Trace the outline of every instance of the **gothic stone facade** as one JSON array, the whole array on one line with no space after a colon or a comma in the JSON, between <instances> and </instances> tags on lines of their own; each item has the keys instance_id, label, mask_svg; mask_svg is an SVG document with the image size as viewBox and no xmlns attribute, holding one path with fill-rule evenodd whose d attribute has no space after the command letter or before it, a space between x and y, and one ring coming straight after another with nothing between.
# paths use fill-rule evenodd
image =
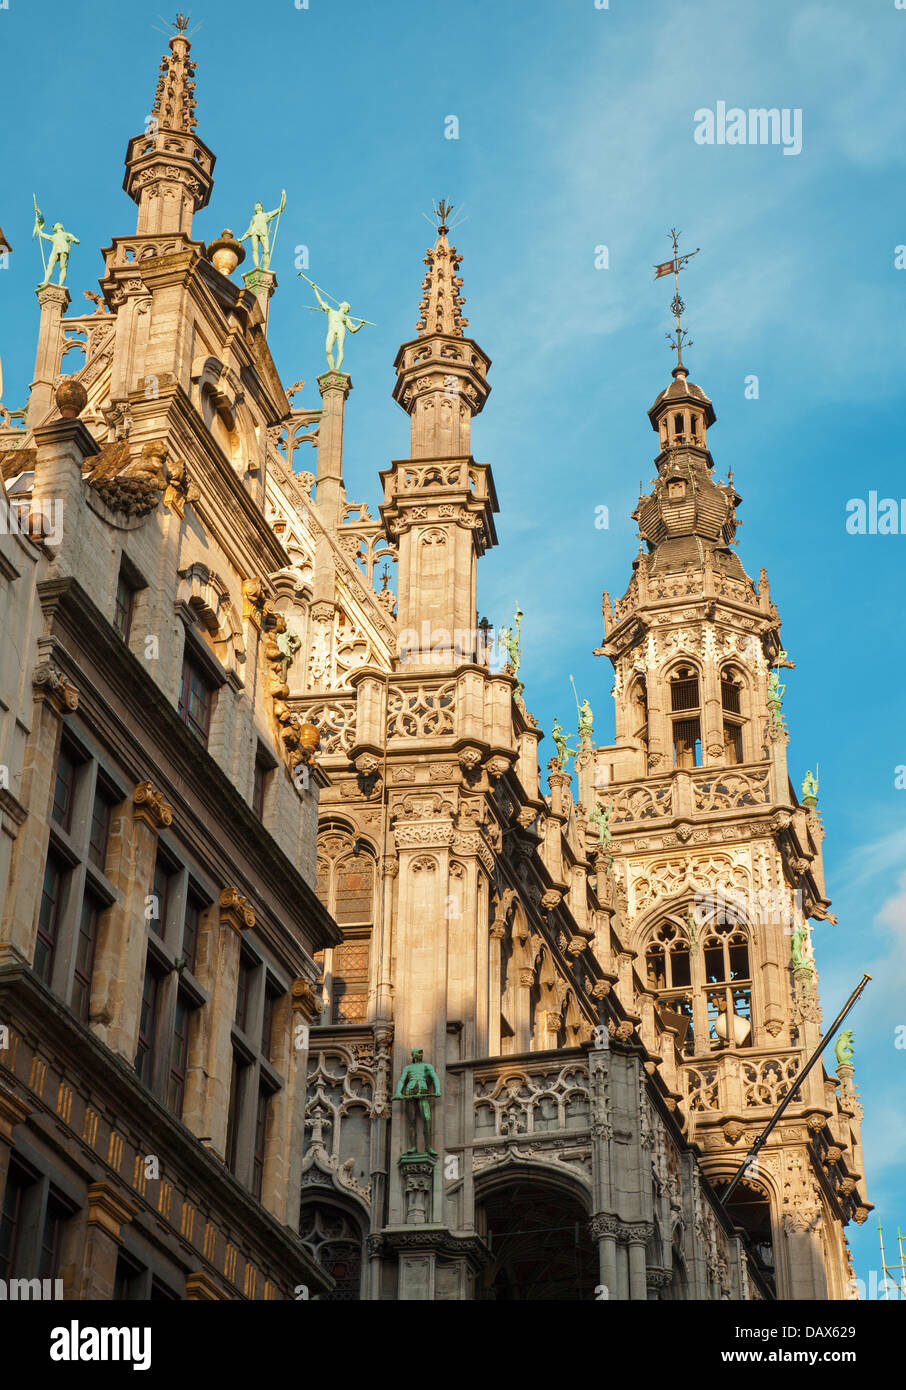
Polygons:
<instances>
[{"instance_id":1,"label":"gothic stone facade","mask_svg":"<svg viewBox=\"0 0 906 1390\"><path fill-rule=\"evenodd\" d=\"M63 540L55 545L34 507L30 534L4 538L5 619L27 659L4 670L4 885L0 1001L12 1041L1 1062L8 1221L26 1203L58 1236L70 1296L108 1297L117 1281L191 1297L288 1297L299 1282L329 1297L381 1299L728 1299L845 1297L849 1268L844 1225L867 1215L852 1068L813 1072L728 1211L718 1195L810 1054L821 1020L807 924L826 915L818 812L790 789L776 679L780 623L763 578L756 591L732 549L737 494L712 480L710 401L679 370L650 413L660 444L656 489L638 509L645 546L624 599L604 606L604 654L615 666L616 744L598 748L587 729L572 776L554 760L542 790L537 727L512 664L498 672L476 610L478 559L496 542L494 478L471 454L470 425L489 395L489 358L466 333L459 256L443 224L428 255L416 337L398 350L394 397L411 419L410 455L384 468L379 516L345 496L342 425L353 382L339 370L321 375L319 409L294 408L265 341L274 273L248 272L240 289L191 235L192 214L210 198L214 157L195 135L188 41L175 36L161 73L158 133L129 143L126 188L140 207L136 236L113 239L95 313L67 319L68 292L42 289L38 358L25 429L8 418L0 440L9 501L63 499ZM415 1047L438 1073L431 1146L409 1143L407 1107L392 1092ZM80 342L85 403L60 387L62 355ZM303 762L305 727L320 731L317 765ZM148 899L166 899L165 920L146 917ZM609 814L610 842L589 816Z\"/></svg>"}]
</instances>

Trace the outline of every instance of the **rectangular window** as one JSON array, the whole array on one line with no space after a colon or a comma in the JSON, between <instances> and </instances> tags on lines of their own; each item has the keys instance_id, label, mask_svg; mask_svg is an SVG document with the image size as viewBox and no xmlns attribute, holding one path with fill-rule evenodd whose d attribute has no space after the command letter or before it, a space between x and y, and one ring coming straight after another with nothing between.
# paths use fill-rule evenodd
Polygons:
<instances>
[{"instance_id":1,"label":"rectangular window","mask_svg":"<svg viewBox=\"0 0 906 1390\"><path fill-rule=\"evenodd\" d=\"M673 721L674 766L687 769L701 766L701 741L700 722L698 718Z\"/></svg>"},{"instance_id":2,"label":"rectangular window","mask_svg":"<svg viewBox=\"0 0 906 1390\"><path fill-rule=\"evenodd\" d=\"M722 708L727 712L740 714L740 687L735 682L721 678L721 690Z\"/></svg>"},{"instance_id":3,"label":"rectangular window","mask_svg":"<svg viewBox=\"0 0 906 1390\"><path fill-rule=\"evenodd\" d=\"M120 1248L117 1258L113 1296L114 1300L140 1299L143 1295L142 1285L145 1269Z\"/></svg>"},{"instance_id":4,"label":"rectangular window","mask_svg":"<svg viewBox=\"0 0 906 1390\"><path fill-rule=\"evenodd\" d=\"M167 914L173 868L159 851L155 863L152 893L154 901L151 905L152 915L148 918L150 929L163 939L166 933Z\"/></svg>"},{"instance_id":5,"label":"rectangular window","mask_svg":"<svg viewBox=\"0 0 906 1390\"><path fill-rule=\"evenodd\" d=\"M188 1052L188 1044L191 1007L187 998L179 993L176 1005L168 1087L168 1107L181 1118L184 1099Z\"/></svg>"},{"instance_id":6,"label":"rectangular window","mask_svg":"<svg viewBox=\"0 0 906 1390\"><path fill-rule=\"evenodd\" d=\"M104 907L92 893L86 892L82 905L76 947L72 1007L83 1022L88 1022L91 984L100 917Z\"/></svg>"},{"instance_id":7,"label":"rectangular window","mask_svg":"<svg viewBox=\"0 0 906 1390\"><path fill-rule=\"evenodd\" d=\"M88 857L99 869L103 870L105 866L110 829L112 805L109 795L102 789L98 787L93 805L89 840Z\"/></svg>"},{"instance_id":8,"label":"rectangular window","mask_svg":"<svg viewBox=\"0 0 906 1390\"><path fill-rule=\"evenodd\" d=\"M39 912L34 964L35 973L46 985L50 985L56 946L63 891L64 876L60 866L52 856L48 856L43 883Z\"/></svg>"},{"instance_id":9,"label":"rectangular window","mask_svg":"<svg viewBox=\"0 0 906 1390\"><path fill-rule=\"evenodd\" d=\"M234 1051L232 1067L226 1146L226 1156L228 1169L235 1175L238 1157L238 1139L240 1115L245 1081L249 1068L242 1064Z\"/></svg>"},{"instance_id":10,"label":"rectangular window","mask_svg":"<svg viewBox=\"0 0 906 1390\"><path fill-rule=\"evenodd\" d=\"M69 831L71 824L76 772L76 764L64 747L61 747L57 762L51 816L64 830Z\"/></svg>"},{"instance_id":11,"label":"rectangular window","mask_svg":"<svg viewBox=\"0 0 906 1390\"><path fill-rule=\"evenodd\" d=\"M274 1012L277 995L267 988L264 997L262 1020L261 1052L264 1059L270 1062Z\"/></svg>"},{"instance_id":12,"label":"rectangular window","mask_svg":"<svg viewBox=\"0 0 906 1390\"><path fill-rule=\"evenodd\" d=\"M263 821L266 790L271 769L269 765L263 761L260 755L255 760L252 806L257 817Z\"/></svg>"},{"instance_id":13,"label":"rectangular window","mask_svg":"<svg viewBox=\"0 0 906 1390\"><path fill-rule=\"evenodd\" d=\"M146 1085L150 1086L152 1078L154 1048L157 1018L158 988L158 976L151 966L147 963L144 978L140 1014L138 1048L136 1056L135 1068L140 1078Z\"/></svg>"},{"instance_id":14,"label":"rectangular window","mask_svg":"<svg viewBox=\"0 0 906 1390\"><path fill-rule=\"evenodd\" d=\"M186 966L192 974L196 974L197 954L201 915L204 910L204 905L190 890L187 894L182 945L182 958L186 961Z\"/></svg>"},{"instance_id":15,"label":"rectangular window","mask_svg":"<svg viewBox=\"0 0 906 1390\"><path fill-rule=\"evenodd\" d=\"M178 710L181 717L207 747L213 698L212 686L198 663L187 653L184 660Z\"/></svg>"},{"instance_id":16,"label":"rectangular window","mask_svg":"<svg viewBox=\"0 0 906 1390\"><path fill-rule=\"evenodd\" d=\"M235 1019L236 1026L245 1032L247 1028L251 978L254 968L253 964L248 958L240 956L239 971L237 986L237 997Z\"/></svg>"},{"instance_id":17,"label":"rectangular window","mask_svg":"<svg viewBox=\"0 0 906 1390\"><path fill-rule=\"evenodd\" d=\"M725 757L727 762L732 765L737 765L743 763L743 749L742 726L725 720L724 727L724 737Z\"/></svg>"},{"instance_id":18,"label":"rectangular window","mask_svg":"<svg viewBox=\"0 0 906 1390\"><path fill-rule=\"evenodd\" d=\"M38 1279L53 1279L57 1277L59 1270L61 1237L63 1225L71 1214L69 1208L51 1191L48 1196L44 1225L42 1231L39 1255Z\"/></svg>"},{"instance_id":19,"label":"rectangular window","mask_svg":"<svg viewBox=\"0 0 906 1390\"><path fill-rule=\"evenodd\" d=\"M0 1278L6 1279L17 1274L16 1267L19 1241L22 1229L23 1206L26 1190L34 1181L12 1160L9 1166L0 1217Z\"/></svg>"},{"instance_id":20,"label":"rectangular window","mask_svg":"<svg viewBox=\"0 0 906 1390\"><path fill-rule=\"evenodd\" d=\"M690 678L682 678L670 681L671 697L671 709L675 712L698 708L699 702L699 681L697 675Z\"/></svg>"},{"instance_id":21,"label":"rectangular window","mask_svg":"<svg viewBox=\"0 0 906 1390\"><path fill-rule=\"evenodd\" d=\"M121 570L118 577L115 600L114 619L114 627L124 642L128 642L131 630L135 599L135 590Z\"/></svg>"},{"instance_id":22,"label":"rectangular window","mask_svg":"<svg viewBox=\"0 0 906 1390\"><path fill-rule=\"evenodd\" d=\"M269 1094L262 1086L259 1091L256 1113L255 1135L253 1161L253 1175L252 1190L255 1197L260 1200L262 1191L268 1104L270 1098Z\"/></svg>"}]
</instances>

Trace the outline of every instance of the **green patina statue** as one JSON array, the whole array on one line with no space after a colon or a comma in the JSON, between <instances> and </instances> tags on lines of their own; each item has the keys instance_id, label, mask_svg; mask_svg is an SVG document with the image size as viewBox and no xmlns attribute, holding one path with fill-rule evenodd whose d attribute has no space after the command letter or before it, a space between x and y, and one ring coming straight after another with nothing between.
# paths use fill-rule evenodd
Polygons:
<instances>
[{"instance_id":1,"label":"green patina statue","mask_svg":"<svg viewBox=\"0 0 906 1390\"><path fill-rule=\"evenodd\" d=\"M402 1099L406 1102L409 1146L407 1153L411 1155L421 1152L437 1157L432 1145L433 1129L430 1099L442 1095L437 1074L431 1065L423 1061L423 1049L413 1048L411 1054L412 1061L402 1071L393 1099ZM419 1112L423 1118L424 1148L420 1151L417 1146L417 1124Z\"/></svg>"},{"instance_id":2,"label":"green patina statue","mask_svg":"<svg viewBox=\"0 0 906 1390\"><path fill-rule=\"evenodd\" d=\"M846 1029L840 1035L835 1045L835 1054L838 1065L851 1065L854 1053L854 1048L853 1044L854 1032L850 1029Z\"/></svg>"},{"instance_id":3,"label":"green patina statue","mask_svg":"<svg viewBox=\"0 0 906 1390\"><path fill-rule=\"evenodd\" d=\"M521 622L524 615L521 609L517 608L515 613L512 627L500 628L499 637L507 652L507 666L511 674L517 678L516 693L521 694L525 684L518 680L518 673L521 666Z\"/></svg>"},{"instance_id":4,"label":"green patina statue","mask_svg":"<svg viewBox=\"0 0 906 1390\"><path fill-rule=\"evenodd\" d=\"M344 300L335 308L325 302L320 293L317 285L311 284L320 308L327 316L326 355L329 369L339 371L343 362L346 331L356 333L366 324L365 320L355 320L349 315L350 304ZM332 354L335 346L337 350L337 359L335 363Z\"/></svg>"},{"instance_id":5,"label":"green patina statue","mask_svg":"<svg viewBox=\"0 0 906 1390\"><path fill-rule=\"evenodd\" d=\"M599 833L601 849L606 849L611 844L612 836L609 823L614 809L612 804L605 809L598 805L589 815L588 819L597 825Z\"/></svg>"},{"instance_id":6,"label":"green patina statue","mask_svg":"<svg viewBox=\"0 0 906 1390\"><path fill-rule=\"evenodd\" d=\"M578 734L581 748L591 747L593 736L593 713L589 702L586 698L582 703L579 713L578 724Z\"/></svg>"},{"instance_id":7,"label":"green patina statue","mask_svg":"<svg viewBox=\"0 0 906 1390\"><path fill-rule=\"evenodd\" d=\"M770 710L774 727L778 728L781 723L782 700L786 687L780 683L779 673L773 669L768 676L767 701Z\"/></svg>"},{"instance_id":8,"label":"green patina statue","mask_svg":"<svg viewBox=\"0 0 906 1390\"><path fill-rule=\"evenodd\" d=\"M808 940L808 930L804 925L791 934L791 947L794 969L812 970L812 962L804 953L804 947Z\"/></svg>"},{"instance_id":9,"label":"green patina statue","mask_svg":"<svg viewBox=\"0 0 906 1390\"><path fill-rule=\"evenodd\" d=\"M813 805L818 801L819 781L817 775L813 775L809 769L801 785L801 795L803 803Z\"/></svg>"},{"instance_id":10,"label":"green patina statue","mask_svg":"<svg viewBox=\"0 0 906 1390\"><path fill-rule=\"evenodd\" d=\"M67 232L61 222L54 222L51 235L43 230L45 221L35 201L35 218L33 237L37 236L41 240L47 240L51 245L51 254L45 266L44 278L37 288L42 288L49 283L53 272L59 266L59 286L65 286L69 254L72 245L80 244L79 239L72 234Z\"/></svg>"},{"instance_id":11,"label":"green patina statue","mask_svg":"<svg viewBox=\"0 0 906 1390\"><path fill-rule=\"evenodd\" d=\"M566 772L569 757L573 755L573 751L567 744L567 736L559 720L555 718L551 732L551 736L555 744L557 752L556 756L562 770Z\"/></svg>"},{"instance_id":12,"label":"green patina statue","mask_svg":"<svg viewBox=\"0 0 906 1390\"><path fill-rule=\"evenodd\" d=\"M260 269L269 270L272 251L269 236L269 228L272 220L279 217L286 205L286 193L283 189L279 206L271 212L266 212L261 201L256 202L249 226L245 233L239 238L240 242L247 239L251 240L253 258L255 269L259 268L259 254L261 261Z\"/></svg>"}]
</instances>

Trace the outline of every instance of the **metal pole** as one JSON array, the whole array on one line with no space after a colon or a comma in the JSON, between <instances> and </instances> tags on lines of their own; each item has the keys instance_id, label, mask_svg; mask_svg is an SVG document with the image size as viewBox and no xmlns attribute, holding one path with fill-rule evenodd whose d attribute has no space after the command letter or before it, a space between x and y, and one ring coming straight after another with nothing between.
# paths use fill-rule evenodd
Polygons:
<instances>
[{"instance_id":1,"label":"metal pole","mask_svg":"<svg viewBox=\"0 0 906 1390\"><path fill-rule=\"evenodd\" d=\"M724 1207L744 1175L751 1160L756 1157L772 1131L796 1096L809 1072L815 1064L872 977L865 972L862 980L853 991L828 1031L820 1041L814 1053L797 1079L795 1084L783 1099L773 1116L763 1131L759 1134L736 1173L720 1198L720 1204Z\"/></svg>"}]
</instances>

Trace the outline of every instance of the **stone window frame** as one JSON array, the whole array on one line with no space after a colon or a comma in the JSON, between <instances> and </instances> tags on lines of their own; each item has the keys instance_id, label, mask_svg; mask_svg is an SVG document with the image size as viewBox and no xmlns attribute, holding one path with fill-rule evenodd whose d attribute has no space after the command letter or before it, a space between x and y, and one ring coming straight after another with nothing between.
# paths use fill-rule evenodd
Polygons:
<instances>
[{"instance_id":1,"label":"stone window frame","mask_svg":"<svg viewBox=\"0 0 906 1390\"><path fill-rule=\"evenodd\" d=\"M150 1080L146 1083L154 1096L177 1117L181 1119L181 1105L177 1110L169 1104L169 1094L177 1007L181 1001L189 1010L187 1057L191 1054L194 1036L200 1022L200 1012L210 1001L210 994L190 967L186 951L187 908L194 900L200 916L214 908L218 895L205 876L191 863L172 831L163 831L159 834L148 897L154 896L156 866L161 859L169 867L166 905L160 935L155 927L153 911L146 914L146 946L143 982L150 969L157 977L157 993L152 1031L152 1059ZM199 922L199 937L203 925Z\"/></svg>"},{"instance_id":2,"label":"stone window frame","mask_svg":"<svg viewBox=\"0 0 906 1390\"><path fill-rule=\"evenodd\" d=\"M256 1139L259 1103L262 1098L267 1106L274 1095L285 1088L287 1081L271 1061L274 1015L281 999L288 999L290 983L283 973L247 934L243 937L240 960L250 969L244 1028L233 1017L231 1028L231 1075L229 1091L229 1110L234 1116L226 1154L227 1166L235 1178L258 1200L272 1156L267 1136L267 1118L260 1168L256 1169ZM266 1000L269 996L273 1000L271 1038L263 1037Z\"/></svg>"},{"instance_id":3,"label":"stone window frame","mask_svg":"<svg viewBox=\"0 0 906 1390\"><path fill-rule=\"evenodd\" d=\"M41 1274L41 1268L48 1217L52 1202L64 1227L78 1214L81 1204L74 1192L61 1185L59 1174L47 1172L39 1156L27 1142L16 1141L11 1152L4 1190L4 1200L9 1189L11 1174L16 1173L26 1180L19 1185L23 1194L21 1206L17 1212L15 1247L6 1279L59 1279L64 1256L68 1253L68 1236L75 1234L73 1226L63 1231L55 1252L54 1268Z\"/></svg>"},{"instance_id":4,"label":"stone window frame","mask_svg":"<svg viewBox=\"0 0 906 1390\"><path fill-rule=\"evenodd\" d=\"M64 720L57 748L46 820L49 832L42 886L46 879L48 863L53 860L60 873L60 900L57 906L53 948L48 985L87 1025L90 1020L91 979L98 939L104 930L104 914L121 900L121 895L104 871L113 812L127 801L126 781L72 722ZM89 894L96 901L98 909L97 926L90 968L87 973L88 998L88 1018L75 1005L77 957L83 906ZM74 767L72 800L66 825L53 816L53 796L60 753L72 760ZM94 857L91 841L94 807L99 796L103 796L110 808L102 863ZM35 956L37 952L37 914L40 910L40 894L36 914Z\"/></svg>"},{"instance_id":5,"label":"stone window frame","mask_svg":"<svg viewBox=\"0 0 906 1390\"><path fill-rule=\"evenodd\" d=\"M689 1016L681 1004L687 1003L691 1010L691 1040L681 1049L689 1060L750 1049L755 1043L754 935L750 924L740 918L731 922L706 922L697 925L693 942L687 923L682 919L686 908L677 908L660 914L646 930L643 938L642 951L646 964L646 982L660 1003L675 1012ZM709 1009L709 998L721 991L735 1007L737 994L745 993L748 1005L749 1036L743 1044L737 1044L734 1039L721 1040L711 1036L712 1015ZM663 942L662 953L653 950L661 931L668 924L676 929L674 941L688 961L689 983L675 983L668 974L668 960L675 946ZM730 937L738 933L744 933L749 975L730 980ZM705 952L708 943L720 936L722 946L726 979L709 982ZM649 959L658 955L665 961L664 984L660 986L650 982Z\"/></svg>"}]
</instances>

